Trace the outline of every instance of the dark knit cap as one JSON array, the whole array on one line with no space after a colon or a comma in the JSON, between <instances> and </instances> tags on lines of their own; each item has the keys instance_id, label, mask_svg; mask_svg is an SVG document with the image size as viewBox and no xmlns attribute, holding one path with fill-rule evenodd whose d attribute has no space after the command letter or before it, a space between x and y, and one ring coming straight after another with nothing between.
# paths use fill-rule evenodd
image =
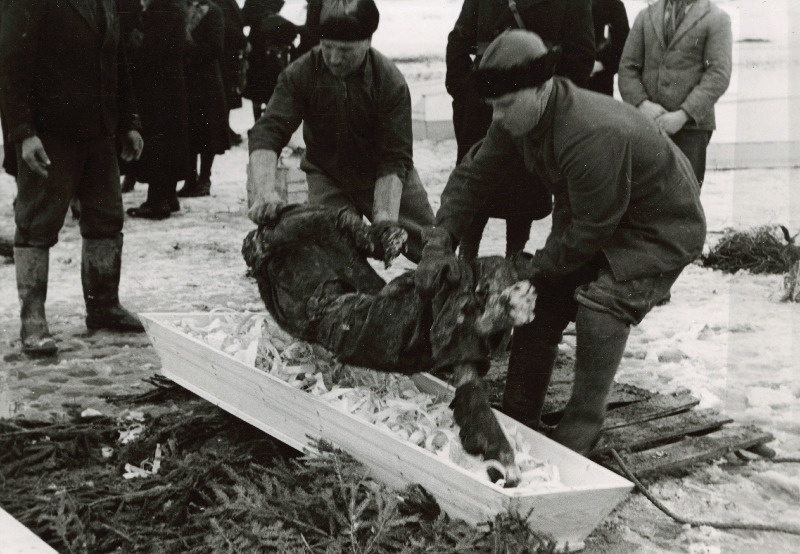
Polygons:
<instances>
[{"instance_id":1,"label":"dark knit cap","mask_svg":"<svg viewBox=\"0 0 800 554\"><path fill-rule=\"evenodd\" d=\"M495 98L527 88L538 87L553 76L561 54L561 49L557 46L549 49L538 35L529 31L512 29L498 36L487 48L480 62L479 67L473 74L476 90L482 98Z\"/></svg>"},{"instance_id":2,"label":"dark knit cap","mask_svg":"<svg viewBox=\"0 0 800 554\"><path fill-rule=\"evenodd\" d=\"M379 20L379 13L374 0L323 0L319 28L319 38L324 39L346 41L357 41L371 38L378 26Z\"/></svg>"}]
</instances>

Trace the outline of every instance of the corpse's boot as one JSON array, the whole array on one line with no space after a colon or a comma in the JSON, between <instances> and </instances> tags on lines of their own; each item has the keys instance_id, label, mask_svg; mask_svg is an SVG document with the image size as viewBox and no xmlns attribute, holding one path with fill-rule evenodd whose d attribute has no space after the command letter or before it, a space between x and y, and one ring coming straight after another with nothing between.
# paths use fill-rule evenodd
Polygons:
<instances>
[{"instance_id":1,"label":"corpse's boot","mask_svg":"<svg viewBox=\"0 0 800 554\"><path fill-rule=\"evenodd\" d=\"M527 336L531 334L529 326L515 328L512 343L502 407L504 413L534 430L540 428L540 418L558 350L557 346L547 344L540 339Z\"/></svg>"},{"instance_id":2,"label":"corpse's boot","mask_svg":"<svg viewBox=\"0 0 800 554\"><path fill-rule=\"evenodd\" d=\"M89 330L102 329L124 332L143 332L144 328L138 318L120 305L118 295L121 267L121 253L123 240L121 234L114 238L96 239L84 239L83 245L81 275L85 302L87 311L86 325Z\"/></svg>"},{"instance_id":3,"label":"corpse's boot","mask_svg":"<svg viewBox=\"0 0 800 554\"><path fill-rule=\"evenodd\" d=\"M49 268L49 250L41 248L21 247L14 247L17 285L21 309L21 329L20 333L23 353L34 356L49 356L57 353L57 347L54 340L49 331L45 315L45 303L47 291Z\"/></svg>"},{"instance_id":4,"label":"corpse's boot","mask_svg":"<svg viewBox=\"0 0 800 554\"><path fill-rule=\"evenodd\" d=\"M630 329L628 324L611 315L580 306L576 317L576 345L575 378L570 398L560 421L551 438L565 446L581 454L586 454L594 447L600 435L605 414L606 401L624 352Z\"/></svg>"}]
</instances>

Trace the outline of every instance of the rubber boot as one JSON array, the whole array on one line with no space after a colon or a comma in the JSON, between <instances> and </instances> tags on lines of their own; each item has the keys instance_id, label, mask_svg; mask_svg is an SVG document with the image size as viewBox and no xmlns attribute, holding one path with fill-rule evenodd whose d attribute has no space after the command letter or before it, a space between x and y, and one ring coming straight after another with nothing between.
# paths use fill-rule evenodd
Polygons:
<instances>
[{"instance_id":1,"label":"rubber boot","mask_svg":"<svg viewBox=\"0 0 800 554\"><path fill-rule=\"evenodd\" d=\"M49 249L26 247L14 247L17 286L21 309L21 329L20 334L22 345L22 351L26 354L34 356L48 356L57 353L57 347L53 338L50 334L45 314L45 303L47 291L49 268Z\"/></svg>"},{"instance_id":2,"label":"rubber boot","mask_svg":"<svg viewBox=\"0 0 800 554\"><path fill-rule=\"evenodd\" d=\"M89 330L102 329L124 332L143 332L144 328L138 318L120 305L118 295L121 267L121 253L123 240L121 234L114 238L96 239L84 239L83 244L81 275L85 302L87 311L86 325Z\"/></svg>"},{"instance_id":3,"label":"rubber boot","mask_svg":"<svg viewBox=\"0 0 800 554\"><path fill-rule=\"evenodd\" d=\"M502 407L504 413L534 430L539 429L543 406L558 350L557 345L550 345L538 339L526 337L525 327L515 329L512 343Z\"/></svg>"},{"instance_id":4,"label":"rubber boot","mask_svg":"<svg viewBox=\"0 0 800 554\"><path fill-rule=\"evenodd\" d=\"M576 345L575 378L570 398L559 423L551 437L563 445L581 454L586 454L593 448L599 439L605 415L606 401L624 352L630 329L628 324L611 315L580 306L576 317Z\"/></svg>"}]
</instances>

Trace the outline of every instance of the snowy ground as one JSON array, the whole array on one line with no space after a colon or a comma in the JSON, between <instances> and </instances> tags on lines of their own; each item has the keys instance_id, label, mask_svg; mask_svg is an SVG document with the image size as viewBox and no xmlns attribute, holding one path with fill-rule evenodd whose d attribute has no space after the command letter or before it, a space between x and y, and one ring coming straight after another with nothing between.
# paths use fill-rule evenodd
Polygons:
<instances>
[{"instance_id":1,"label":"snowy ground","mask_svg":"<svg viewBox=\"0 0 800 554\"><path fill-rule=\"evenodd\" d=\"M800 456L800 355L800 307L781 302L782 278L778 276L729 275L690 265L673 288L672 302L652 312L633 332L617 380L662 393L686 387L702 399L703 406L720 408L738 422L753 422L776 436L771 446L784 456ZM252 226L244 216L246 146L240 146L219 157L214 167L212 197L183 201L180 214L161 222L126 220L121 298L134 311L199 311L214 308L261 309L255 284L244 276L245 266L239 252L242 238ZM13 264L0 264L0 417L61 418L67 403L109 412L112 408L101 399L104 394L132 390L161 365L145 339L85 333L79 271L80 239L76 223L68 220L58 245L51 251L51 276L47 307L51 327L64 352L54 363L31 362L17 355L18 311ZM756 462L742 468L725 460L696 470L690 477L662 479L653 487L655 494L681 515L695 519L800 524L800 465ZM639 495L631 495L588 540L587 551L613 554L672 552L704 553L797 552L800 538L783 534L684 528L673 523ZM724 228L745 229L764 224L784 224L794 233L800 231L799 169L711 171L701 194L709 223L708 243L713 245ZM387 27L400 16L414 25L411 45L399 35L375 37L394 57L413 58L443 48L444 38L458 11L458 1L378 0ZM456 153L454 141L415 143L415 161L435 209ZM763 43L739 44L740 72L760 67L764 75L796 75L797 67L782 54L789 35L784 28L797 17L774 22L784 41L775 40L773 57L762 54ZM787 1L731 0L719 3L737 13L773 12L777 17L787 13ZM428 63L403 63L412 87L441 79L444 64L434 58ZM0 233L7 235L13 231L13 181L5 174L0 175ZM503 252L504 225L491 221L482 245L482 255ZM233 127L241 132L253 124L248 105L233 113ZM547 232L548 221L536 222L528 249L538 248ZM124 197L127 208L143 201L146 187L138 184L135 192ZM762 79L745 83L760 90L770 89ZM643 2L626 2L632 17ZM666 351L670 362L658 361ZM398 263L395 272L411 266ZM563 349L573 348L568 336ZM738 81L739 96L746 84Z\"/></svg>"}]
</instances>

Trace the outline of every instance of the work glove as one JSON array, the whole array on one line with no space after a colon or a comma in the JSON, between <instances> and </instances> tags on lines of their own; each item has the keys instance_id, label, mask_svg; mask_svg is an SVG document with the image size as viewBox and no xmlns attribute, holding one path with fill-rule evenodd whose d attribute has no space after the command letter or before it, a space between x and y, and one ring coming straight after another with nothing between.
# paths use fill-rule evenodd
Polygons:
<instances>
[{"instance_id":1,"label":"work glove","mask_svg":"<svg viewBox=\"0 0 800 554\"><path fill-rule=\"evenodd\" d=\"M376 247L376 258L384 260L385 268L390 267L393 260L397 258L401 253L405 252L408 235L407 231L395 223L387 221L382 221L373 224L370 228L370 235L373 243Z\"/></svg>"},{"instance_id":2,"label":"work glove","mask_svg":"<svg viewBox=\"0 0 800 554\"><path fill-rule=\"evenodd\" d=\"M453 286L458 284L461 276L458 260L454 252L450 235L445 229L433 227L423 231L423 249L421 259L417 267L415 275L415 282L418 293L424 296L431 296L439 286L445 283Z\"/></svg>"}]
</instances>

